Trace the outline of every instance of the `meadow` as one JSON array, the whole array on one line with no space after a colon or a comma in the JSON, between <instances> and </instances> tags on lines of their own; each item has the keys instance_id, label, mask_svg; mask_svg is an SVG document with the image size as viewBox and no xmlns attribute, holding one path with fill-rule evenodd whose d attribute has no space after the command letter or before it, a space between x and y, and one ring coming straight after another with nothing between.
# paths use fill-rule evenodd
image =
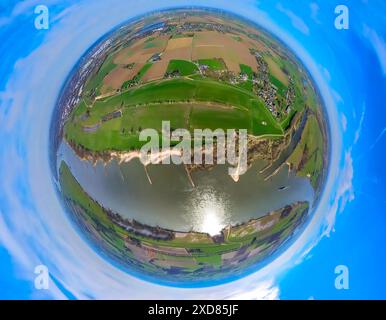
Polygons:
<instances>
[{"instance_id":1,"label":"meadow","mask_svg":"<svg viewBox=\"0 0 386 320\"><path fill-rule=\"evenodd\" d=\"M194 74L198 72L198 70L197 66L193 63L189 61L183 60L170 60L166 73L170 74L174 72L178 72L180 76L186 76Z\"/></svg>"},{"instance_id":2,"label":"meadow","mask_svg":"<svg viewBox=\"0 0 386 320\"><path fill-rule=\"evenodd\" d=\"M132 150L142 145L137 141L140 130L147 128L154 128L160 130L161 122L169 120L173 128L202 129L232 129L247 129L249 133L256 136L263 135L283 135L282 129L261 101L252 93L242 88L228 84L208 79L189 79L180 78L153 82L139 86L112 97L106 98L95 102L92 108L81 107L84 111L83 115L76 107L65 127L65 135L67 139L92 151L113 150ZM104 116L117 110L122 110L122 116L105 122L101 120ZM94 131L84 131L88 127L94 127L99 124L99 128Z\"/></svg>"}]
</instances>

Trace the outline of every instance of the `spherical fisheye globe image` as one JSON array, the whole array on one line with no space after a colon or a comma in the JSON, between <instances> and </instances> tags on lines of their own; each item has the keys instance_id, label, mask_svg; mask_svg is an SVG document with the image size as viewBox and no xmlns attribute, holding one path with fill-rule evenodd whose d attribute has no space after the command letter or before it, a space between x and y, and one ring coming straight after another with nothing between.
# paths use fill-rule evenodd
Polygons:
<instances>
[{"instance_id":1,"label":"spherical fisheye globe image","mask_svg":"<svg viewBox=\"0 0 386 320\"><path fill-rule=\"evenodd\" d=\"M204 317L245 319L260 311L260 303L252 300L374 300L386 298L386 257L383 246L386 242L385 183L386 118L384 104L386 97L386 1L286 0L102 0L0 1L0 300L129 300L121 311L148 319L183 319ZM269 304L269 313L290 312L290 308L274 308Z\"/></svg>"},{"instance_id":2,"label":"spherical fisheye globe image","mask_svg":"<svg viewBox=\"0 0 386 320\"><path fill-rule=\"evenodd\" d=\"M51 125L52 169L63 205L79 231L97 250L127 272L148 279L176 285L203 284L229 281L257 270L293 241L308 223L320 199L328 169L329 142L328 123L318 89L308 72L293 52L271 34L254 23L239 16L214 10L196 8L161 11L138 17L120 25L95 43L81 58L69 76L60 94Z\"/></svg>"}]
</instances>

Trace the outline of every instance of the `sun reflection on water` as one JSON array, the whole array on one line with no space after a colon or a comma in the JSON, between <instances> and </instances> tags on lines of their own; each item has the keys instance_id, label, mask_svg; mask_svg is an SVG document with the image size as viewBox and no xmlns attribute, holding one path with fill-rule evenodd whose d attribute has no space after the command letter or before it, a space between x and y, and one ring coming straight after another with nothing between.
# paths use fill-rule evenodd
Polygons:
<instances>
[{"instance_id":1,"label":"sun reflection on water","mask_svg":"<svg viewBox=\"0 0 386 320\"><path fill-rule=\"evenodd\" d=\"M189 222L193 230L199 232L207 233L212 236L220 234L221 230L230 224L229 201L225 194L221 194L212 188L204 187L196 191L191 202L191 209L193 214L189 218Z\"/></svg>"}]
</instances>

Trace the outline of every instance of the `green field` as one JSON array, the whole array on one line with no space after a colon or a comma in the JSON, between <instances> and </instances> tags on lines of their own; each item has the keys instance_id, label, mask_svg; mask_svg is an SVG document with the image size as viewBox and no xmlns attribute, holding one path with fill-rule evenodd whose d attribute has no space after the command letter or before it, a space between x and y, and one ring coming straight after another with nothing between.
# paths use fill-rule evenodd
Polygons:
<instances>
[{"instance_id":1,"label":"green field","mask_svg":"<svg viewBox=\"0 0 386 320\"><path fill-rule=\"evenodd\" d=\"M152 36L148 38L143 42L148 43L153 41L157 38Z\"/></svg>"},{"instance_id":2,"label":"green field","mask_svg":"<svg viewBox=\"0 0 386 320\"><path fill-rule=\"evenodd\" d=\"M202 59L198 60L198 63L201 65L207 65L210 69L215 70L225 70L227 69L225 64L223 60L222 59L218 59L215 58L211 59Z\"/></svg>"},{"instance_id":3,"label":"green field","mask_svg":"<svg viewBox=\"0 0 386 320\"><path fill-rule=\"evenodd\" d=\"M303 80L301 74L294 63L289 60L285 59L273 58L274 62L283 70L285 70L287 74L291 75L295 96L293 103L291 107L291 112L283 117L279 117L283 128L284 129L288 128L290 121L297 112L303 111L306 104L309 107L314 110L317 108L317 104L316 95L308 83L307 86L307 94L303 90ZM285 97L288 87L278 80L274 75L270 74L270 81L278 88L278 92L281 97Z\"/></svg>"},{"instance_id":4,"label":"green field","mask_svg":"<svg viewBox=\"0 0 386 320\"><path fill-rule=\"evenodd\" d=\"M145 143L139 143L138 138L139 131L146 128L152 128L159 129L162 121L170 120L172 128L203 129L207 128L214 129L247 129L249 133L257 136L262 135L279 135L283 134L281 127L275 120L260 100L252 93L232 85L211 80L192 80L179 78L150 83L136 87L118 95L95 102L92 108L88 109L88 116L85 120L77 107L75 108L65 126L65 138L92 151L113 150L131 150L139 147ZM119 109L122 109L122 117L114 119L101 123L102 117ZM85 132L83 127L92 127L99 124L101 126L94 132Z\"/></svg>"},{"instance_id":5,"label":"green field","mask_svg":"<svg viewBox=\"0 0 386 320\"><path fill-rule=\"evenodd\" d=\"M252 79L253 73L253 71L251 67L247 65L243 64L240 64L240 67L241 73L247 74L249 79Z\"/></svg>"},{"instance_id":6,"label":"green field","mask_svg":"<svg viewBox=\"0 0 386 320\"><path fill-rule=\"evenodd\" d=\"M239 84L240 87L246 89L244 90L253 91L253 82L252 84L253 76L253 71L251 67L247 65L241 64L240 65L240 73L248 76L248 80Z\"/></svg>"},{"instance_id":7,"label":"green field","mask_svg":"<svg viewBox=\"0 0 386 320\"><path fill-rule=\"evenodd\" d=\"M163 46L165 42L165 40L158 40L154 38L150 38L145 41L144 49L155 48L159 48Z\"/></svg>"},{"instance_id":8,"label":"green field","mask_svg":"<svg viewBox=\"0 0 386 320\"><path fill-rule=\"evenodd\" d=\"M152 65L153 64L149 62L145 64L138 73L135 77L136 78L138 79L136 80L141 80L142 78L145 74L150 68Z\"/></svg>"},{"instance_id":9,"label":"green field","mask_svg":"<svg viewBox=\"0 0 386 320\"><path fill-rule=\"evenodd\" d=\"M182 76L186 76L194 74L198 72L198 70L197 66L193 63L189 61L183 60L171 60L169 63L166 73L170 73L177 72Z\"/></svg>"},{"instance_id":10,"label":"green field","mask_svg":"<svg viewBox=\"0 0 386 320\"><path fill-rule=\"evenodd\" d=\"M176 33L171 36L172 39L185 38L189 38L194 37L194 33Z\"/></svg>"},{"instance_id":11,"label":"green field","mask_svg":"<svg viewBox=\"0 0 386 320\"><path fill-rule=\"evenodd\" d=\"M148 70L149 70L152 65L153 64L149 62L145 64L134 77L132 80L125 81L122 85L122 88L123 90L128 88L130 84L137 84L142 78Z\"/></svg>"},{"instance_id":12,"label":"green field","mask_svg":"<svg viewBox=\"0 0 386 320\"><path fill-rule=\"evenodd\" d=\"M112 71L113 71L116 66L113 62L114 55L112 53L111 55L107 57L107 58L100 68L97 73L88 80L85 87L85 91L86 95L90 95L91 92L95 90L96 95L100 95L100 89L103 83L103 79Z\"/></svg>"},{"instance_id":13,"label":"green field","mask_svg":"<svg viewBox=\"0 0 386 320\"><path fill-rule=\"evenodd\" d=\"M323 156L324 152L323 147L324 146L322 133L317 119L315 115L309 115L305 128L302 135L301 140L288 160L293 165L296 170L298 175L305 176L309 176L314 189L318 185L318 181L323 169Z\"/></svg>"},{"instance_id":14,"label":"green field","mask_svg":"<svg viewBox=\"0 0 386 320\"><path fill-rule=\"evenodd\" d=\"M285 86L281 81L277 79L274 75L270 74L270 81L278 90L278 94L282 96L285 96L286 92L288 88L288 87Z\"/></svg>"}]
</instances>

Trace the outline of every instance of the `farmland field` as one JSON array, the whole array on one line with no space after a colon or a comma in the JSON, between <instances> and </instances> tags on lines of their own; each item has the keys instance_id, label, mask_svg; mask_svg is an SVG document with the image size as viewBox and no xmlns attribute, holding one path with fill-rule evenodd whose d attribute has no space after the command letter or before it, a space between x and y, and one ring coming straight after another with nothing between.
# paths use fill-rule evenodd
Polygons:
<instances>
[{"instance_id":1,"label":"farmland field","mask_svg":"<svg viewBox=\"0 0 386 320\"><path fill-rule=\"evenodd\" d=\"M182 76L186 76L191 75L198 72L198 70L197 66L193 63L189 61L183 60L171 60L167 69L168 74L169 73L177 72Z\"/></svg>"},{"instance_id":2,"label":"farmland field","mask_svg":"<svg viewBox=\"0 0 386 320\"><path fill-rule=\"evenodd\" d=\"M247 129L252 135L282 134L282 130L261 102L255 98L253 94L243 89L210 80L198 80L173 79L160 82L150 83L127 91L119 95L96 102L92 108L85 111L89 116L83 121L81 116L74 117L74 121L68 122L65 129L67 139L74 141L90 150L98 151L105 150L132 150L134 146L142 145L135 142L141 128L160 128L161 122L169 120L175 128L188 126L191 130L198 128L204 129L209 128L226 128ZM99 129L94 132L85 133L83 129L84 125L91 126L100 123L103 116L118 109L122 109L123 117L105 122L100 125ZM175 119L179 119L186 111L192 109L194 117L189 121L175 123ZM138 110L146 110L141 112L142 117L138 118ZM151 121L146 120L147 116Z\"/></svg>"},{"instance_id":3,"label":"farmland field","mask_svg":"<svg viewBox=\"0 0 386 320\"><path fill-rule=\"evenodd\" d=\"M201 59L197 61L199 64L208 66L210 69L215 70L226 70L226 66L223 60L221 59Z\"/></svg>"}]
</instances>

